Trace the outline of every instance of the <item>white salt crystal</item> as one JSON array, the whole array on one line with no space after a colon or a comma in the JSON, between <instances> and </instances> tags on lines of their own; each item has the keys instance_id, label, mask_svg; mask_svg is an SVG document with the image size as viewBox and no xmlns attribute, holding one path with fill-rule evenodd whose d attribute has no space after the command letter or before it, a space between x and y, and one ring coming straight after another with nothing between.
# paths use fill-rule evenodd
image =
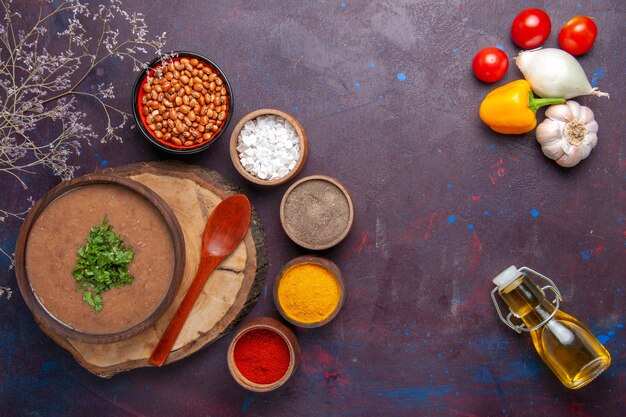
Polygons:
<instances>
[{"instance_id":1,"label":"white salt crystal","mask_svg":"<svg viewBox=\"0 0 626 417\"><path fill-rule=\"evenodd\" d=\"M259 117L244 124L242 131L238 138L237 150L243 167L253 175L262 179L277 179L285 176L294 169L300 154L299 138L295 129L288 120L278 116L270 115Z\"/></svg>"}]
</instances>

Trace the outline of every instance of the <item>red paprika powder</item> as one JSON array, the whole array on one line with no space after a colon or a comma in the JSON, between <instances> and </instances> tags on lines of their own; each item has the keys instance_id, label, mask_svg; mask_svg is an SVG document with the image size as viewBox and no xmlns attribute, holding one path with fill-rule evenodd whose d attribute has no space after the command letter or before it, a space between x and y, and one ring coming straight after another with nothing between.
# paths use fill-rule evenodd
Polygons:
<instances>
[{"instance_id":1,"label":"red paprika powder","mask_svg":"<svg viewBox=\"0 0 626 417\"><path fill-rule=\"evenodd\" d=\"M280 335L273 331L268 329L254 329L245 333L240 337L235 346L234 351L234 361L239 371L245 378L254 383L261 384L270 384L275 382L284 376L288 369L290 362L290 353L286 342Z\"/></svg>"}]
</instances>

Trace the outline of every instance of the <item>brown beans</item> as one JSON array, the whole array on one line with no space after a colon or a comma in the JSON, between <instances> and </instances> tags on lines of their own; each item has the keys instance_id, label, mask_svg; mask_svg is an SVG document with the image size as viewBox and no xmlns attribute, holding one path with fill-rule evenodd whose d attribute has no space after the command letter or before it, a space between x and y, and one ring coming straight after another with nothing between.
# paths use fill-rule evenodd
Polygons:
<instances>
[{"instance_id":1,"label":"brown beans","mask_svg":"<svg viewBox=\"0 0 626 417\"><path fill-rule=\"evenodd\" d=\"M142 85L143 96L141 102L141 111L145 118L147 126L155 138L178 146L190 146L203 143L212 139L222 127L228 114L228 93L225 87L224 81L217 72L208 65L195 58L182 57L160 67L161 77L151 77Z\"/></svg>"}]
</instances>

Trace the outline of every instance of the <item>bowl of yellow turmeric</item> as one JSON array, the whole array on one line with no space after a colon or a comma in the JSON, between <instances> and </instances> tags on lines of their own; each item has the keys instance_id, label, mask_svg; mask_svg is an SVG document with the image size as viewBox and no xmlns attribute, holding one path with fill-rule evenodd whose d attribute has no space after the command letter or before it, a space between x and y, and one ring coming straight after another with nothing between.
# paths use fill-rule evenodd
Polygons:
<instances>
[{"instance_id":1,"label":"bowl of yellow turmeric","mask_svg":"<svg viewBox=\"0 0 626 417\"><path fill-rule=\"evenodd\" d=\"M275 282L273 293L276 307L285 320L297 326L307 328L319 327L333 320L342 308L345 298L345 287L341 272L337 265L328 259L316 256L302 256L291 260L284 266Z\"/></svg>"}]
</instances>

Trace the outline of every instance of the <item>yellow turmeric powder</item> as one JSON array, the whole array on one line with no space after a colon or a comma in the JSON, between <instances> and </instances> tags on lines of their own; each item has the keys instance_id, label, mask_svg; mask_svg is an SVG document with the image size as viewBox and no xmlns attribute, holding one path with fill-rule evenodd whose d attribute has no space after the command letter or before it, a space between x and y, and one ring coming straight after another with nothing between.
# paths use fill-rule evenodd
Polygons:
<instances>
[{"instance_id":1,"label":"yellow turmeric powder","mask_svg":"<svg viewBox=\"0 0 626 417\"><path fill-rule=\"evenodd\" d=\"M284 273L280 281L277 292L278 303L287 317L304 324L312 324L321 322L333 314L339 303L341 296L341 290L335 276L328 270L320 265L312 263L306 263L293 266Z\"/></svg>"}]
</instances>

